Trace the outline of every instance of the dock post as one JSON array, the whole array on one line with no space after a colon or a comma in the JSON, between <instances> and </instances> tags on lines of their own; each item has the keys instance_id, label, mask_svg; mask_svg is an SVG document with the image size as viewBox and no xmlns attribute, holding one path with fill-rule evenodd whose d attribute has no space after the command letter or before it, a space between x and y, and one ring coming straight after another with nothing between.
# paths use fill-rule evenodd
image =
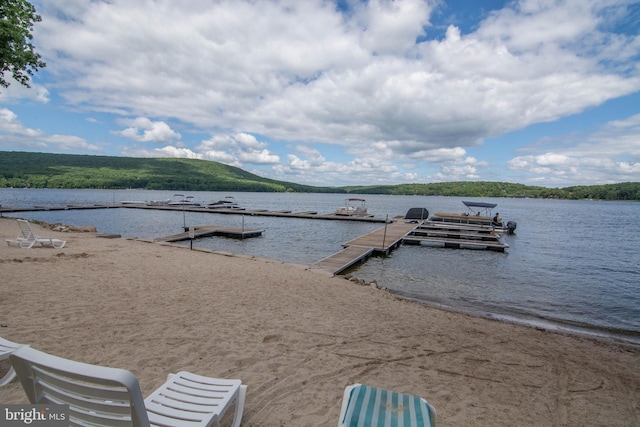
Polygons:
<instances>
[{"instance_id":1,"label":"dock post","mask_svg":"<svg viewBox=\"0 0 640 427\"><path fill-rule=\"evenodd\" d=\"M387 254L387 252L385 250L386 237L388 220L388 213L386 216L384 231L383 236L382 249L385 253L386 256Z\"/></svg>"}]
</instances>

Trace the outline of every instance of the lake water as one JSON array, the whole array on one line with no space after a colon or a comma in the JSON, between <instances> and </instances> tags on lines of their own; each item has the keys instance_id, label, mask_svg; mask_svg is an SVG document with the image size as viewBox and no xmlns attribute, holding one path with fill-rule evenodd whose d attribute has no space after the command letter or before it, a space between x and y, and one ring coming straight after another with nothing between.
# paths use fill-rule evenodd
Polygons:
<instances>
[{"instance_id":1,"label":"lake water","mask_svg":"<svg viewBox=\"0 0 640 427\"><path fill-rule=\"evenodd\" d=\"M350 271L356 277L376 283L400 295L428 304L466 311L479 315L538 325L549 328L587 331L594 334L611 335L640 344L640 202L621 202L366 195L369 212L379 217L402 215L411 207L425 207L430 211L465 212L462 199L498 203L497 210L505 220L515 220L518 225L515 235L502 237L511 247L504 253L480 250L450 249L444 247L403 245L386 257L374 256ZM271 258L300 264L309 265L340 250L342 243L379 228L382 224L203 213L130 209L101 209L66 211L29 212L3 215L76 225L95 225L99 232L120 234L124 237L154 238L180 232L183 225L212 225L264 229L263 237L239 240L216 237L195 240L194 246ZM0 189L0 205L12 206L116 203L125 200L163 200L171 197L173 192L133 190L68 190ZM239 193L189 192L199 202L211 202L232 194L241 206L250 209L332 212L344 203L344 194Z\"/></svg>"}]
</instances>

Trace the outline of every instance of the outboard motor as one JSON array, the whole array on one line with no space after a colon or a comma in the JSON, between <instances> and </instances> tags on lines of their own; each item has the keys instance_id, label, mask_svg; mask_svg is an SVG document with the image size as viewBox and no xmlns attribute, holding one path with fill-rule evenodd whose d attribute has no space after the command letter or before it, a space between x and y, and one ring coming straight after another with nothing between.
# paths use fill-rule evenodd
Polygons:
<instances>
[{"instance_id":1,"label":"outboard motor","mask_svg":"<svg viewBox=\"0 0 640 427\"><path fill-rule=\"evenodd\" d=\"M508 221L506 225L507 231L508 234L510 235L515 234L515 231L517 227L517 225L516 221Z\"/></svg>"}]
</instances>

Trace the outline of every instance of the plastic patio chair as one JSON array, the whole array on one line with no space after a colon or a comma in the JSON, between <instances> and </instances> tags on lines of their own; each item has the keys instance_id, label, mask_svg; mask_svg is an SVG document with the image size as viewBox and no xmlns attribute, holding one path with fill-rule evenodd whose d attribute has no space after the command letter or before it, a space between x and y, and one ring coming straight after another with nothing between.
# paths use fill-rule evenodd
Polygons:
<instances>
[{"instance_id":1,"label":"plastic patio chair","mask_svg":"<svg viewBox=\"0 0 640 427\"><path fill-rule=\"evenodd\" d=\"M29 222L21 219L17 219L20 230L19 236L15 239L6 239L7 245L16 244L23 248L32 248L37 242L43 246L50 246L54 248L60 249L64 247L66 243L66 241L58 239L46 237L42 237L35 234L32 229Z\"/></svg>"},{"instance_id":2,"label":"plastic patio chair","mask_svg":"<svg viewBox=\"0 0 640 427\"><path fill-rule=\"evenodd\" d=\"M30 348L20 348L9 357L31 404L68 404L70 425L122 426L145 427L153 425L183 427L220 425L221 418L235 401L234 427L240 426L247 388L238 380L217 379L184 372L170 374L166 382L144 400L138 381L134 375L127 370L93 365L70 360L55 356Z\"/></svg>"},{"instance_id":3,"label":"plastic patio chair","mask_svg":"<svg viewBox=\"0 0 640 427\"><path fill-rule=\"evenodd\" d=\"M8 360L9 356L18 349L25 345L21 344L15 343L0 337L0 361ZM10 365L9 369L4 376L0 378L0 387L10 383L15 377L15 372L12 366Z\"/></svg>"}]
</instances>

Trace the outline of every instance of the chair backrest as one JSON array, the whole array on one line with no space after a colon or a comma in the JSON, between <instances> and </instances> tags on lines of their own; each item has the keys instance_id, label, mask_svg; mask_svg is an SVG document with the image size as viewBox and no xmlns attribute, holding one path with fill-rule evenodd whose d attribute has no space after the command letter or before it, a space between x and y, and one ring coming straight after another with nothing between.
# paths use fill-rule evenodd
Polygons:
<instances>
[{"instance_id":1,"label":"chair backrest","mask_svg":"<svg viewBox=\"0 0 640 427\"><path fill-rule=\"evenodd\" d=\"M19 226L22 236L22 238L28 241L32 241L36 239L36 237L32 230L30 225L28 221L20 219L16 220L18 221Z\"/></svg>"},{"instance_id":2,"label":"chair backrest","mask_svg":"<svg viewBox=\"0 0 640 427\"><path fill-rule=\"evenodd\" d=\"M409 427L435 427L435 409L425 400L419 397L411 395L369 386L364 384L356 384L346 388L339 423L339 427L364 426L371 426L388 427L401 425Z\"/></svg>"},{"instance_id":3,"label":"chair backrest","mask_svg":"<svg viewBox=\"0 0 640 427\"><path fill-rule=\"evenodd\" d=\"M2 338L1 336L0 338L0 360L3 360L9 357L9 355L15 351L19 348L23 346L23 344L18 344Z\"/></svg>"},{"instance_id":4,"label":"chair backrest","mask_svg":"<svg viewBox=\"0 0 640 427\"><path fill-rule=\"evenodd\" d=\"M9 356L14 369L31 403L35 404L48 403L69 405L70 425L80 425L149 427L149 422L138 380L131 372L121 369L97 366L74 361L47 354L28 347L22 347Z\"/></svg>"}]
</instances>

